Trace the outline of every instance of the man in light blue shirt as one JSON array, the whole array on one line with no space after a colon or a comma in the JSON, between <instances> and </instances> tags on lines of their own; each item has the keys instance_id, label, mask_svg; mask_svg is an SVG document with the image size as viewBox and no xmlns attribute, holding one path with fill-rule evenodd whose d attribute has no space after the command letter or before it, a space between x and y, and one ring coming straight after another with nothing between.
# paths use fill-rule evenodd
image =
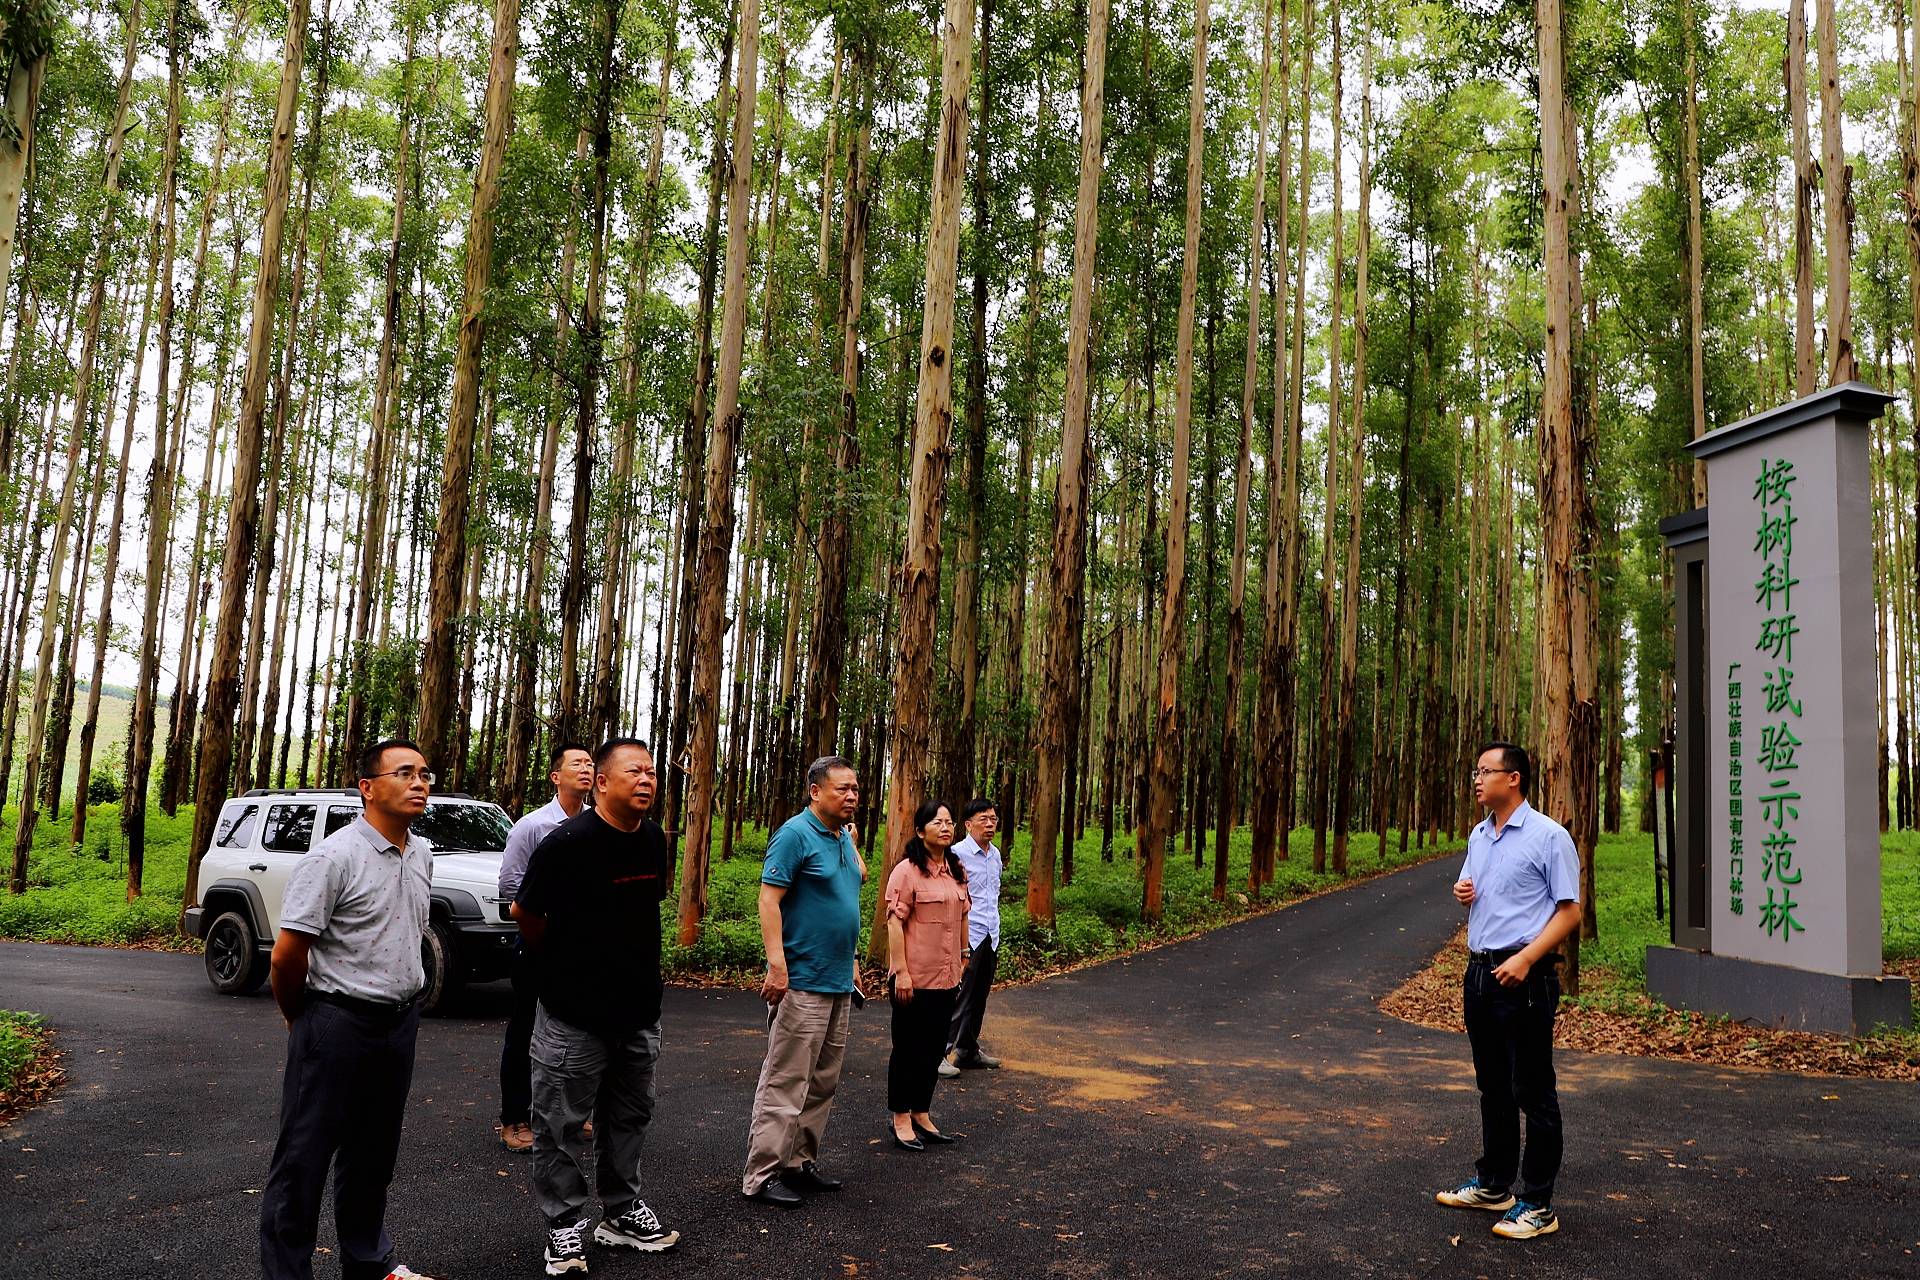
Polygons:
<instances>
[{"instance_id":1,"label":"man in light blue shirt","mask_svg":"<svg viewBox=\"0 0 1920 1280\"><path fill-rule=\"evenodd\" d=\"M582 812L596 782L592 752L579 742L561 741L550 750L550 780L554 789L554 799L515 822L502 857L498 888L501 898L510 904L517 895L533 852L558 825ZM537 1009L537 986L524 945L516 951L511 978L515 1002L507 1025L500 1070L502 1104L499 1124L504 1147L514 1153L532 1150L530 1046Z\"/></svg>"},{"instance_id":2,"label":"man in light blue shirt","mask_svg":"<svg viewBox=\"0 0 1920 1280\"><path fill-rule=\"evenodd\" d=\"M948 1049L954 1053L954 1061L940 1063L941 1076L956 1076L961 1069L998 1068L1001 1061L980 1050L979 1037L987 999L996 974L1001 938L999 903L1004 862L1001 850L992 843L997 830L997 809L991 800L977 797L966 804L962 815L967 836L951 848L966 872L971 903L968 928L968 956L949 1033Z\"/></svg>"},{"instance_id":3,"label":"man in light blue shirt","mask_svg":"<svg viewBox=\"0 0 1920 1280\"><path fill-rule=\"evenodd\" d=\"M1559 1229L1551 1201L1564 1145L1552 1055L1553 1028L1560 991L1557 947L1582 921L1578 851L1565 828L1527 804L1533 765L1526 751L1509 742L1492 742L1482 750L1473 774L1476 799L1489 815L1470 832L1467 859L1452 892L1468 912L1469 961L1464 980L1464 1013L1481 1101L1483 1148L1475 1179L1436 1194L1437 1201L1453 1207L1504 1211L1493 1232L1510 1239L1527 1239ZM1518 1114L1527 1117L1523 1162ZM1517 1175L1522 1183L1518 1199L1508 1190Z\"/></svg>"}]
</instances>

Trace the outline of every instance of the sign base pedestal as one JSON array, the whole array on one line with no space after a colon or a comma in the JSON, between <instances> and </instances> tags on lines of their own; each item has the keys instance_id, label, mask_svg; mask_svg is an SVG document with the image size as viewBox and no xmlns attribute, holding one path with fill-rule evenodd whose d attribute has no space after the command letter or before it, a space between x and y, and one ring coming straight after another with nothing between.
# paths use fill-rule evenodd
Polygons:
<instances>
[{"instance_id":1,"label":"sign base pedestal","mask_svg":"<svg viewBox=\"0 0 1920 1280\"><path fill-rule=\"evenodd\" d=\"M1658 945L1646 948L1646 984L1649 994L1669 1006L1719 1015L1772 1028L1846 1035L1865 1035L1881 1024L1903 1030L1912 1027L1912 985L1905 977L1836 975L1678 947Z\"/></svg>"}]
</instances>

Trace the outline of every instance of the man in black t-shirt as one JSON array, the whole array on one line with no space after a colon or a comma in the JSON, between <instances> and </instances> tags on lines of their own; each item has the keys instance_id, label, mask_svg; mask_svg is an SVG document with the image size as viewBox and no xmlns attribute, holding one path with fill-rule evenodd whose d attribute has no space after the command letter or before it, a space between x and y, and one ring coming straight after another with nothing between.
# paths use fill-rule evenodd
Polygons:
<instances>
[{"instance_id":1,"label":"man in black t-shirt","mask_svg":"<svg viewBox=\"0 0 1920 1280\"><path fill-rule=\"evenodd\" d=\"M654 1073L659 1051L661 914L670 869L665 835L647 815L657 786L654 762L645 743L630 738L609 740L594 753L596 805L557 826L534 851L511 912L538 959L539 1004L531 1043L534 1189L547 1226L546 1273L587 1272L586 1235L591 1223L586 1162L591 1144L598 1147L597 1187L606 1216L591 1232L594 1243L655 1253L678 1242L639 1196L639 1162L655 1099ZM583 1130L589 1119L595 1124L592 1144Z\"/></svg>"}]
</instances>

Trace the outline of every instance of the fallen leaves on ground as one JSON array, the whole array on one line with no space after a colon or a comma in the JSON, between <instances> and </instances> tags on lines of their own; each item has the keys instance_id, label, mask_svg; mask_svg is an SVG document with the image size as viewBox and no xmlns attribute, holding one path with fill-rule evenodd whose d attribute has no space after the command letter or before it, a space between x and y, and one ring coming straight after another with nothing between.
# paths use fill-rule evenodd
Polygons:
<instances>
[{"instance_id":1,"label":"fallen leaves on ground","mask_svg":"<svg viewBox=\"0 0 1920 1280\"><path fill-rule=\"evenodd\" d=\"M1764 1028L1665 1007L1640 994L1608 1009L1563 1002L1555 1026L1555 1047L1810 1074L1920 1081L1920 1060L1910 1040L1902 1038L1848 1038ZM1383 1011L1406 1021L1437 1029L1464 1032L1460 992L1466 966L1464 928L1439 951L1429 965L1379 1002ZM1920 980L1920 960L1891 963L1887 969Z\"/></svg>"},{"instance_id":2,"label":"fallen leaves on ground","mask_svg":"<svg viewBox=\"0 0 1920 1280\"><path fill-rule=\"evenodd\" d=\"M54 1046L52 1031L42 1026L20 1029L26 1036L38 1042L34 1056L21 1068L11 1085L0 1090L0 1127L6 1126L21 1112L46 1100L66 1080L66 1072L60 1064L61 1054Z\"/></svg>"}]
</instances>

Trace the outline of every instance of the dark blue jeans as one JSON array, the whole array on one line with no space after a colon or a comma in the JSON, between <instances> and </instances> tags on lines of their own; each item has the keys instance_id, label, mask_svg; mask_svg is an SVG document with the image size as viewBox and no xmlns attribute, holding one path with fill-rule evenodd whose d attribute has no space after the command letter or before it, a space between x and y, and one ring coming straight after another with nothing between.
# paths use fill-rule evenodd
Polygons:
<instances>
[{"instance_id":1,"label":"dark blue jeans","mask_svg":"<svg viewBox=\"0 0 1920 1280\"><path fill-rule=\"evenodd\" d=\"M263 1280L309 1280L327 1172L332 1167L337 1237L344 1280L380 1280L390 1272L395 1248L383 1225L387 1194L396 1161L414 1060L419 1014L417 1006L398 1016L369 1014L310 999L290 1030L278 1137L264 1191L260 1231Z\"/></svg>"},{"instance_id":2,"label":"dark blue jeans","mask_svg":"<svg viewBox=\"0 0 1920 1280\"><path fill-rule=\"evenodd\" d=\"M1484 1154L1477 1163L1479 1184L1492 1190L1507 1190L1518 1175L1521 1185L1517 1196L1534 1205L1550 1205L1563 1151L1563 1134L1552 1055L1553 1028L1560 991L1557 966L1548 959L1532 968L1526 981L1515 987L1501 986L1487 963L1470 962L1464 980L1464 1016L1480 1093ZM1519 1117L1526 1117L1526 1139L1523 1161Z\"/></svg>"}]
</instances>

